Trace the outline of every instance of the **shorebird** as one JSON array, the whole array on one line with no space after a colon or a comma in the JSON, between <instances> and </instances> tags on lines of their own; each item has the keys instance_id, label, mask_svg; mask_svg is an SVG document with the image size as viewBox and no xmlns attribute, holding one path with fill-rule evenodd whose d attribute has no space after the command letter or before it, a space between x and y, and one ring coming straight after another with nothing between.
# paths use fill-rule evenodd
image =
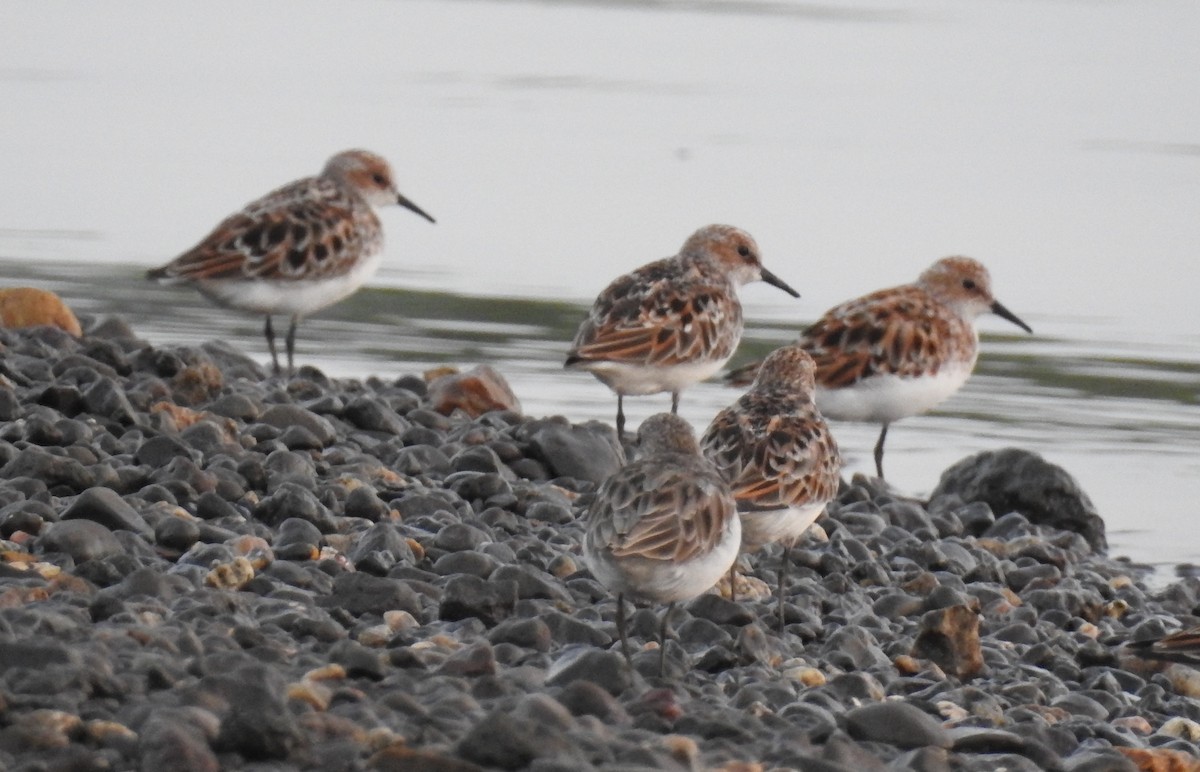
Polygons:
<instances>
[{"instance_id":1,"label":"shorebird","mask_svg":"<svg viewBox=\"0 0 1200 772\"><path fill-rule=\"evenodd\" d=\"M1031 328L993 297L989 273L981 263L968 257L944 257L922 273L915 283L878 291L833 307L800 335L798 345L810 353L816 364L816 403L825 418L880 423L882 428L873 452L877 474L883 479L883 448L889 425L896 420L925 412L955 393L967 380L978 358L978 336L974 320L989 311L1032 333ZM754 363L731 372L726 380L734 386L750 381L758 365Z\"/></svg>"},{"instance_id":2,"label":"shorebird","mask_svg":"<svg viewBox=\"0 0 1200 772\"><path fill-rule=\"evenodd\" d=\"M779 581L778 613L781 630L783 626L784 587L790 549L835 498L839 486L841 461L836 443L814 402L815 366L811 357L799 346L791 345L774 350L763 362L750 389L733 404L717 414L699 441L706 457L723 473L731 488L742 523L742 552L752 552L778 540L783 550ZM730 573L731 598L734 594L735 564Z\"/></svg>"},{"instance_id":3,"label":"shorebird","mask_svg":"<svg viewBox=\"0 0 1200 772\"><path fill-rule=\"evenodd\" d=\"M691 234L677 255L645 265L613 281L598 297L576 335L565 363L566 368L588 370L618 396L617 435L623 436L625 420L622 403L625 395L644 395L671 392L673 412L677 412L680 394L685 388L716 373L733 354L744 330L738 287L760 279L798 298L798 293L762 265L757 244L746 231L727 225L708 225Z\"/></svg>"},{"instance_id":4,"label":"shorebird","mask_svg":"<svg viewBox=\"0 0 1200 772\"><path fill-rule=\"evenodd\" d=\"M741 526L733 496L719 471L703 457L691 426L683 418L662 412L641 423L638 433L639 457L613 474L600 485L586 513L582 555L594 577L617 595L617 625L622 652L631 665L625 621L624 602L627 595L635 601L669 604L660 626L660 673L664 670L667 621L676 602L692 599L709 590L734 563L741 541Z\"/></svg>"},{"instance_id":5,"label":"shorebird","mask_svg":"<svg viewBox=\"0 0 1200 772\"><path fill-rule=\"evenodd\" d=\"M398 204L434 223L434 219L397 191L389 165L382 157L364 150L347 150L331 157L319 176L303 178L273 191L226 218L197 245L162 267L148 271L148 279L169 283L188 282L219 306L267 315L264 329L275 375L280 373L271 314L290 314L286 343L288 374L293 373L295 331L301 318L348 297L376 272L380 261L383 243L382 226L372 207Z\"/></svg>"}]
</instances>

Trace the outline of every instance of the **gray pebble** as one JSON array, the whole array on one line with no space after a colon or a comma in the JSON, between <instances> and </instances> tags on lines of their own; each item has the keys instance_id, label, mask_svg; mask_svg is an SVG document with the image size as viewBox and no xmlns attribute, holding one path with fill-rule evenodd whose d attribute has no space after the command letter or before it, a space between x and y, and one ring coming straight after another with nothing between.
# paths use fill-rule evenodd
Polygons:
<instances>
[{"instance_id":1,"label":"gray pebble","mask_svg":"<svg viewBox=\"0 0 1200 772\"><path fill-rule=\"evenodd\" d=\"M863 706L849 711L845 716L847 730L852 737L871 742L880 742L903 748L916 748L927 746L949 748L953 745L951 736L935 718L909 703L897 701L888 701Z\"/></svg>"},{"instance_id":2,"label":"gray pebble","mask_svg":"<svg viewBox=\"0 0 1200 772\"><path fill-rule=\"evenodd\" d=\"M624 457L614 432L608 425L595 422L574 425L550 419L530 422L525 429L528 433L531 454L557 476L568 477L600 483L623 465Z\"/></svg>"},{"instance_id":3,"label":"gray pebble","mask_svg":"<svg viewBox=\"0 0 1200 772\"><path fill-rule=\"evenodd\" d=\"M546 683L550 686L566 686L576 681L588 681L604 689L614 696L619 695L631 686L633 676L620 653L598 649L588 646L572 646L563 650L553 663L547 674Z\"/></svg>"},{"instance_id":4,"label":"gray pebble","mask_svg":"<svg viewBox=\"0 0 1200 772\"><path fill-rule=\"evenodd\" d=\"M51 524L45 528L35 544L39 552L61 552L69 555L77 563L110 558L122 553L121 544L108 528L91 520L71 520Z\"/></svg>"},{"instance_id":5,"label":"gray pebble","mask_svg":"<svg viewBox=\"0 0 1200 772\"><path fill-rule=\"evenodd\" d=\"M439 608L439 619L454 621L474 616L490 628L506 618L511 614L517 599L517 583L513 581L484 580L476 576L460 574L451 578L444 589Z\"/></svg>"},{"instance_id":6,"label":"gray pebble","mask_svg":"<svg viewBox=\"0 0 1200 772\"><path fill-rule=\"evenodd\" d=\"M446 576L457 574L468 574L486 579L493 574L500 565L500 561L480 552L472 551L449 552L437 559L433 566L433 571L439 575Z\"/></svg>"}]
</instances>

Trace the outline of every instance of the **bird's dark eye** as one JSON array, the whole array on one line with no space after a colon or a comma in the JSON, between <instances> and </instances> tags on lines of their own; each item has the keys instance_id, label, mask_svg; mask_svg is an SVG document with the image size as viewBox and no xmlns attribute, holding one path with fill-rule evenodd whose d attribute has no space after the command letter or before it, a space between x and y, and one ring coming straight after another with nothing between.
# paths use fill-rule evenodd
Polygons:
<instances>
[{"instance_id":1,"label":"bird's dark eye","mask_svg":"<svg viewBox=\"0 0 1200 772\"><path fill-rule=\"evenodd\" d=\"M970 290L974 290L976 287L976 282L971 279L964 279L962 282L962 286L966 289Z\"/></svg>"},{"instance_id":2,"label":"bird's dark eye","mask_svg":"<svg viewBox=\"0 0 1200 772\"><path fill-rule=\"evenodd\" d=\"M381 174L375 173L372 178L375 184L376 184L384 188L387 184L387 179Z\"/></svg>"},{"instance_id":3,"label":"bird's dark eye","mask_svg":"<svg viewBox=\"0 0 1200 772\"><path fill-rule=\"evenodd\" d=\"M737 250L739 255L744 258L747 258L751 256L751 252L749 248L745 245L740 245Z\"/></svg>"}]
</instances>

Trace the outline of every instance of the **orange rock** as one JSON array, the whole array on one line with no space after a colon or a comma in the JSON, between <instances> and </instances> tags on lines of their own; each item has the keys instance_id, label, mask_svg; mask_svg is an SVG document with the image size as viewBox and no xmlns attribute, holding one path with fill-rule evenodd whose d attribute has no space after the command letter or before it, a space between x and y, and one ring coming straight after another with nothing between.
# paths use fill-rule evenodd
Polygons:
<instances>
[{"instance_id":1,"label":"orange rock","mask_svg":"<svg viewBox=\"0 0 1200 772\"><path fill-rule=\"evenodd\" d=\"M1124 747L1115 748L1134 762L1142 772L1198 772L1200 768L1200 760L1181 751L1169 749L1144 749Z\"/></svg>"},{"instance_id":2,"label":"orange rock","mask_svg":"<svg viewBox=\"0 0 1200 772\"><path fill-rule=\"evenodd\" d=\"M913 646L912 656L930 659L946 672L951 673L963 680L974 678L982 671L984 664L979 637L979 615L977 610L966 605L959 605L927 612L921 619L921 630Z\"/></svg>"},{"instance_id":3,"label":"orange rock","mask_svg":"<svg viewBox=\"0 0 1200 772\"><path fill-rule=\"evenodd\" d=\"M0 326L11 328L19 328L43 325L55 326L76 337L83 333L75 315L55 293L31 287L0 288Z\"/></svg>"},{"instance_id":4,"label":"orange rock","mask_svg":"<svg viewBox=\"0 0 1200 772\"><path fill-rule=\"evenodd\" d=\"M434 411L447 415L459 408L474 418L495 410L508 410L520 412L521 408L519 401L502 375L489 365L479 365L464 373L454 373L436 376L429 385L428 399Z\"/></svg>"}]
</instances>

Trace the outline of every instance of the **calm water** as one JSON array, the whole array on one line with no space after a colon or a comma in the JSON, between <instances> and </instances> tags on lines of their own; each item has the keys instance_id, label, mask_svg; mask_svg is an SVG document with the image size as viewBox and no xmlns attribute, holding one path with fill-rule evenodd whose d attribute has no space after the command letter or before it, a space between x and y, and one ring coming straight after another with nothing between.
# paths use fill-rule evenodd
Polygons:
<instances>
[{"instance_id":1,"label":"calm water","mask_svg":"<svg viewBox=\"0 0 1200 772\"><path fill-rule=\"evenodd\" d=\"M317 171L328 154L347 147L366 146L393 160L404 192L439 219L436 227L397 209L384 215L390 253L374 287L302 326L299 357L335 375L399 374L437 363L493 362L509 377L529 413L612 420L615 400L589 376L564 373L558 366L585 303L615 274L674 251L695 227L716 220L742 225L757 237L769 267L802 292L799 302L761 284L742 293L752 323L740 358L764 353L836 301L909 280L942 254L969 253L990 266L999 297L1038 332L1030 338L999 319L983 319L984 352L974 379L935 414L897 423L888 440L888 479L912 494L930 491L944 467L977 450L1017 445L1037 451L1076 475L1109 524L1113 552L1161 566L1200 559L1200 544L1187 535L1200 512L1200 326L1196 309L1200 213L1200 5L1192 2L843 2L416 2L380 0L333 6L315 1L90 4L9 0L0 17L0 277L59 289L80 312L126 314L153 343L225 337L261 355L260 320L217 313L191 292L147 286L139 273L189 247L226 213L282 182ZM686 393L682 410L699 428L736 394L707 383ZM852 472L869 470L875 427L836 424ZM667 397L630 400L631 423L666 406Z\"/></svg>"}]
</instances>

